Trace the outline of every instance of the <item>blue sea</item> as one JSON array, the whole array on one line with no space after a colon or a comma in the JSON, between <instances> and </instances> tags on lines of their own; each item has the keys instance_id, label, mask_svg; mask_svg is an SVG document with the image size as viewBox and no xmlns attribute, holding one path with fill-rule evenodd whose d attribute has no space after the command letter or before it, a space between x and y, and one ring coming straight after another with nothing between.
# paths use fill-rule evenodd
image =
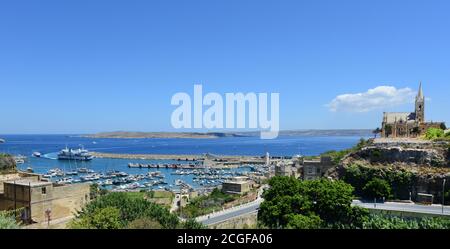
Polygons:
<instances>
[{"instance_id":1,"label":"blue sea","mask_svg":"<svg viewBox=\"0 0 450 249\"><path fill-rule=\"evenodd\" d=\"M112 170L124 171L130 174L144 174L150 171L156 171L156 169L128 169L128 163L176 163L170 160L141 160L96 158L88 162L74 162L55 160L56 153L65 147L76 148L82 146L90 151L109 153L140 154L201 154L208 153L220 155L249 155L260 156L268 152L273 156L316 155L331 150L341 150L354 146L361 137L351 136L282 136L272 140L262 140L258 137L233 137L208 139L101 139L87 138L71 135L0 135L7 142L0 145L0 152L16 155L24 155L28 157L24 164L19 165L20 170L31 166L35 172L44 174L51 169L57 168L67 171L82 167L90 168L97 172L104 172ZM176 179L181 179L195 187L199 186L193 182L192 175L171 175L174 169L157 169L166 176L166 181L172 185ZM31 153L38 151L45 157L38 158L32 157ZM243 167L232 171L242 172L251 170L250 168Z\"/></svg>"}]
</instances>

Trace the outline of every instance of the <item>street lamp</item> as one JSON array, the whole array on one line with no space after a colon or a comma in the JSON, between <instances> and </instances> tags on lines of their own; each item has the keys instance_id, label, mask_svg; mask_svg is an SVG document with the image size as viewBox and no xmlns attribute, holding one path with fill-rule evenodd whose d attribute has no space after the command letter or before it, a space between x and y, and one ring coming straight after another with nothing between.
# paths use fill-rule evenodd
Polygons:
<instances>
[{"instance_id":1,"label":"street lamp","mask_svg":"<svg viewBox=\"0 0 450 249\"><path fill-rule=\"evenodd\" d=\"M442 194L442 213L444 213L445 196L445 187L446 179L443 179Z\"/></svg>"}]
</instances>

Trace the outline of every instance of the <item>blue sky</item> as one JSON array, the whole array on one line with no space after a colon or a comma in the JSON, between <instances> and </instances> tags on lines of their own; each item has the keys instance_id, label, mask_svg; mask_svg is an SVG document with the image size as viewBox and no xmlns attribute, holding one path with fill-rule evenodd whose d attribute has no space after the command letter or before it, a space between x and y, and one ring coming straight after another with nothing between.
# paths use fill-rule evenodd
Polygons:
<instances>
[{"instance_id":1,"label":"blue sky","mask_svg":"<svg viewBox=\"0 0 450 249\"><path fill-rule=\"evenodd\" d=\"M450 90L450 3L446 1L197 1L17 1L0 2L0 98L1 112L0 133L84 133L119 130L150 131L171 131L170 116L175 107L170 105L171 96L178 91L192 93L194 84L202 84L205 92L280 92L280 125L282 129L375 128L380 124L383 111L413 111L413 106L409 103L421 80L427 98L426 119L450 121L448 94ZM375 95L378 100L370 110L357 109L374 95L363 95L370 89L386 90L378 86L396 87L387 95ZM330 104L338 95L359 93L366 97L344 103L347 108L331 108ZM357 101L354 111L347 107L353 105L352 101Z\"/></svg>"}]
</instances>

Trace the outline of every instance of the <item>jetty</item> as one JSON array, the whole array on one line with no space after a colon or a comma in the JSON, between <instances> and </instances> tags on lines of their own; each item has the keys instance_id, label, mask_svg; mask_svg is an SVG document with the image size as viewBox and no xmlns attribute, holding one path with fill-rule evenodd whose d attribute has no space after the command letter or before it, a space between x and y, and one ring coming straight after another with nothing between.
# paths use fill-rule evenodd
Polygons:
<instances>
[{"instance_id":1,"label":"jetty","mask_svg":"<svg viewBox=\"0 0 450 249\"><path fill-rule=\"evenodd\" d=\"M201 164L156 164L151 164L133 163L129 163L128 166L128 168L158 168L177 169L202 169L207 168Z\"/></svg>"}]
</instances>

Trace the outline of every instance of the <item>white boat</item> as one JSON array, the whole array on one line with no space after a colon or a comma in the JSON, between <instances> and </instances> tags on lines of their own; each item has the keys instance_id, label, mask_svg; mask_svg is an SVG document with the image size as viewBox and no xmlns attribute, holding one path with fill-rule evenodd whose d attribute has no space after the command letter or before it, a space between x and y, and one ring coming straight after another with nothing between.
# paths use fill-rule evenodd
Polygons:
<instances>
[{"instance_id":1,"label":"white boat","mask_svg":"<svg viewBox=\"0 0 450 249\"><path fill-rule=\"evenodd\" d=\"M57 168L52 168L54 169L51 169L47 172L48 174L56 176L57 175L63 175L63 171L61 169Z\"/></svg>"},{"instance_id":2,"label":"white boat","mask_svg":"<svg viewBox=\"0 0 450 249\"><path fill-rule=\"evenodd\" d=\"M39 152L33 152L32 156L35 157L41 157L41 153Z\"/></svg>"},{"instance_id":3,"label":"white boat","mask_svg":"<svg viewBox=\"0 0 450 249\"><path fill-rule=\"evenodd\" d=\"M78 173L94 173L95 171L91 169L85 168L79 168L77 169Z\"/></svg>"},{"instance_id":4,"label":"white boat","mask_svg":"<svg viewBox=\"0 0 450 249\"><path fill-rule=\"evenodd\" d=\"M6 141L4 139L0 139L0 143L5 143Z\"/></svg>"},{"instance_id":5,"label":"white boat","mask_svg":"<svg viewBox=\"0 0 450 249\"><path fill-rule=\"evenodd\" d=\"M21 164L25 163L25 161L27 158L25 156L21 155L16 155L18 156L14 156L15 163L17 164Z\"/></svg>"},{"instance_id":6,"label":"white boat","mask_svg":"<svg viewBox=\"0 0 450 249\"><path fill-rule=\"evenodd\" d=\"M104 181L101 185L105 186L112 185L113 185L113 181L110 179L108 179Z\"/></svg>"},{"instance_id":7,"label":"white boat","mask_svg":"<svg viewBox=\"0 0 450 249\"><path fill-rule=\"evenodd\" d=\"M79 178L83 181L90 181L99 180L100 178L98 174L90 174L82 176Z\"/></svg>"},{"instance_id":8,"label":"white boat","mask_svg":"<svg viewBox=\"0 0 450 249\"><path fill-rule=\"evenodd\" d=\"M63 178L55 182L58 184L71 184L73 180L73 179L69 177L70 178Z\"/></svg>"}]
</instances>

